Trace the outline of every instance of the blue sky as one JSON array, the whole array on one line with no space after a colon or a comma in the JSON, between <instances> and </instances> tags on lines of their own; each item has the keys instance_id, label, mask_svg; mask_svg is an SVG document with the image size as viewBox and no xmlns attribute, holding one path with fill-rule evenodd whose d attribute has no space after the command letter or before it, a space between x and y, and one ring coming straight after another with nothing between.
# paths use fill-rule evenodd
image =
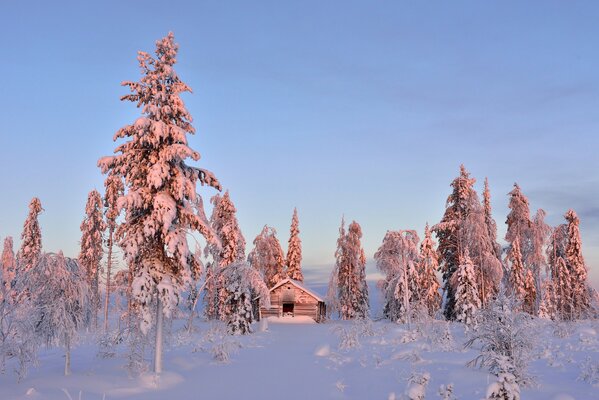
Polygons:
<instances>
[{"instance_id":1,"label":"blue sky","mask_svg":"<svg viewBox=\"0 0 599 400\"><path fill-rule=\"evenodd\" d=\"M0 167L0 236L13 235L18 242L30 197L39 196L46 211L41 217L44 249L76 256L85 201L90 189L102 189L103 178L95 164L99 157L113 153L112 134L139 115L134 105L118 101L126 91L119 82L139 79L136 51L153 51L154 41L172 30L180 47L177 72L195 91L184 98L198 132L189 143L203 155L199 165L212 170L231 193L248 244L266 223L275 227L285 248L293 207L298 207L306 273L314 279L329 276L341 214L362 224L366 254L371 259L387 229L416 229L422 234L425 222L434 224L441 218L451 182L463 162L481 186L485 176L489 178L500 237L504 235L509 191L515 181L529 197L532 209L545 208L550 224L562 223L565 210L573 207L580 215L585 254L594 286L599 288L599 81L599 5L595 2L462 2L398 2L306 1L302 2L126 1L83 2L4 0L0 4L2 111ZM206 201L214 192L200 188Z\"/></svg>"}]
</instances>

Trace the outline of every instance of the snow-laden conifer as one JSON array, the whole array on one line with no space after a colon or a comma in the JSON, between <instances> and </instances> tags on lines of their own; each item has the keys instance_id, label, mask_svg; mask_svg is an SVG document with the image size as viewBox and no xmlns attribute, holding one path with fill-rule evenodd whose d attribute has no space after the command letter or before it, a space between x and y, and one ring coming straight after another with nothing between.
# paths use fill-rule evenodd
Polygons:
<instances>
[{"instance_id":1,"label":"snow-laden conifer","mask_svg":"<svg viewBox=\"0 0 599 400\"><path fill-rule=\"evenodd\" d=\"M369 313L368 287L365 278L366 277L365 270L366 258L360 242L362 235L361 227L357 222L353 221L349 226L347 234L345 231L343 219L340 230L340 236L337 243L337 249L335 253L336 261L329 284L328 293L327 297L330 301L331 306L329 311L337 311L342 319L346 320L351 319L360 319L367 318Z\"/></svg>"},{"instance_id":2,"label":"snow-laden conifer","mask_svg":"<svg viewBox=\"0 0 599 400\"><path fill-rule=\"evenodd\" d=\"M466 170L463 164L460 168L460 176L454 179L451 185L453 189L447 200L445 213L441 221L432 228L439 241L438 251L440 256L440 268L443 274L443 307L446 318L454 320L456 316L454 310L456 299L455 294L457 288L452 284L458 281L451 278L460 264L461 259L467 250L475 268L475 276L479 292L479 299L486 303L497 291L502 275L501 263L496 256L496 250L485 217L485 211L473 186L476 181Z\"/></svg>"},{"instance_id":3,"label":"snow-laden conifer","mask_svg":"<svg viewBox=\"0 0 599 400\"><path fill-rule=\"evenodd\" d=\"M491 196L489 187L488 178L485 178L484 184L483 199L483 206L484 210L485 224L487 229L491 247L496 257L500 260L501 254L501 247L497 241L497 227L496 222L492 216Z\"/></svg>"},{"instance_id":4,"label":"snow-laden conifer","mask_svg":"<svg viewBox=\"0 0 599 400\"><path fill-rule=\"evenodd\" d=\"M466 251L456 272L451 278L456 282L452 285L456 288L455 295L456 302L455 305L455 319L460 322L463 322L466 326L471 327L475 326L476 322L475 318L477 311L481 308L481 304L478 292L477 280L474 266L467 252Z\"/></svg>"},{"instance_id":5,"label":"snow-laden conifer","mask_svg":"<svg viewBox=\"0 0 599 400\"><path fill-rule=\"evenodd\" d=\"M97 190L93 190L89 193L85 209L85 217L80 226L82 234L81 241L81 248L78 259L81 266L84 270L88 285L91 291L91 316L94 328L97 329L98 311L100 304L99 289L100 265L103 254L103 234L106 228L106 225L103 219L103 208L101 195Z\"/></svg>"},{"instance_id":6,"label":"snow-laden conifer","mask_svg":"<svg viewBox=\"0 0 599 400\"><path fill-rule=\"evenodd\" d=\"M207 245L206 254L212 255L212 261L207 268L204 297L206 318L211 319L219 318L225 321L231 305L226 301L230 296L227 289L226 275L222 275L222 270L233 263L245 260L245 239L239 227L236 215L236 209L230 198L229 192L227 190L223 196L216 195L210 200L214 205L210 221L211 226L219 243L212 243Z\"/></svg>"},{"instance_id":7,"label":"snow-laden conifer","mask_svg":"<svg viewBox=\"0 0 599 400\"><path fill-rule=\"evenodd\" d=\"M580 318L586 314L590 307L591 300L589 294L587 279L587 268L582 253L582 244L580 234L579 225L580 221L575 211L570 209L564 216L568 222L567 229L568 240L566 250L566 260L570 274L572 303L573 313L573 318Z\"/></svg>"},{"instance_id":8,"label":"snow-laden conifer","mask_svg":"<svg viewBox=\"0 0 599 400\"><path fill-rule=\"evenodd\" d=\"M533 273L530 269L526 271L526 273L524 280L524 296L522 299L522 310L527 313L532 315L536 315L536 310L537 292L535 280Z\"/></svg>"},{"instance_id":9,"label":"snow-laden conifer","mask_svg":"<svg viewBox=\"0 0 599 400\"><path fill-rule=\"evenodd\" d=\"M253 241L254 247L248 256L248 260L252 266L263 274L264 281L267 287L271 288L286 277L285 273L283 269L284 265L284 255L280 243L277 238L275 229L265 225L260 234Z\"/></svg>"},{"instance_id":10,"label":"snow-laden conifer","mask_svg":"<svg viewBox=\"0 0 599 400\"><path fill-rule=\"evenodd\" d=\"M187 135L196 132L191 123L192 119L179 95L192 90L179 78L174 69L178 47L175 43L174 34L170 33L156 43L155 57L145 52L138 52L138 59L142 74L140 81L122 83L130 88L131 94L123 96L122 100L130 101L141 107L142 115L135 122L120 129L113 138L126 140L115 149L116 155L102 158L98 163L103 172L113 174L124 179L126 192L118 201L118 209L125 211L124 220L117 229L116 234L127 261L134 270L133 293L140 307L143 331L147 332L154 319L151 305L157 303L156 314L155 372L162 372L162 323L163 311L169 316L178 303L181 290L189 285L192 274L197 274L201 266L188 247L187 237L190 232L198 232L209 241L214 241L213 233L204 215L200 197L196 192L197 182L220 189L220 184L210 171L187 165L185 161L190 158L195 161L200 160L200 154L188 146Z\"/></svg>"},{"instance_id":11,"label":"snow-laden conifer","mask_svg":"<svg viewBox=\"0 0 599 400\"><path fill-rule=\"evenodd\" d=\"M557 308L557 303L555 287L551 278L546 278L542 283L541 288L542 292L538 315L542 318L553 320L557 320L559 316Z\"/></svg>"},{"instance_id":12,"label":"snow-laden conifer","mask_svg":"<svg viewBox=\"0 0 599 400\"><path fill-rule=\"evenodd\" d=\"M124 184L120 177L113 175L109 175L105 181L105 195L104 200L106 224L108 234L106 242L107 250L106 273L106 289L104 307L104 332L108 331L108 315L112 281L112 271L113 257L114 234L116 227L116 220L119 214L118 200L124 193ZM131 295L129 286L128 301L128 314L130 311ZM133 280L129 278L129 283Z\"/></svg>"},{"instance_id":13,"label":"snow-laden conifer","mask_svg":"<svg viewBox=\"0 0 599 400\"><path fill-rule=\"evenodd\" d=\"M528 259L530 268L532 271L535 283L536 296L535 305L535 313L537 313L541 302L543 293L542 289L541 276L543 272L549 273L545 251L548 239L551 232L551 227L544 222L546 212L542 209L538 209L533 218L531 233L531 252Z\"/></svg>"},{"instance_id":14,"label":"snow-laden conifer","mask_svg":"<svg viewBox=\"0 0 599 400\"><path fill-rule=\"evenodd\" d=\"M509 194L510 198L508 208L511 210L506 219L507 229L505 239L511 246L518 237L520 244L520 248L524 265L528 265L528 258L532 250L531 241L531 232L532 224L530 216L529 203L528 199L522 192L518 184L514 182L514 188Z\"/></svg>"},{"instance_id":15,"label":"snow-laden conifer","mask_svg":"<svg viewBox=\"0 0 599 400\"><path fill-rule=\"evenodd\" d=\"M417 269L420 260L417 246L419 239L417 233L412 230L403 230L401 231L387 231L382 244L374 255L377 267L386 277L377 284L382 290L384 301L384 306L383 310L385 317L393 321L409 321L411 305L417 302L422 288Z\"/></svg>"},{"instance_id":16,"label":"snow-laden conifer","mask_svg":"<svg viewBox=\"0 0 599 400\"><path fill-rule=\"evenodd\" d=\"M522 302L526 294L525 291L525 272L520 249L520 241L517 235L512 243L508 253L508 259L511 267L509 273L509 291L518 301Z\"/></svg>"},{"instance_id":17,"label":"snow-laden conifer","mask_svg":"<svg viewBox=\"0 0 599 400\"><path fill-rule=\"evenodd\" d=\"M263 280L259 271L251 266L245 261L236 261L222 271L223 278L227 295L226 300L226 309L229 310L224 317L230 334L246 334L251 333L251 324L254 319L252 304L253 297L260 297L261 305L265 307L270 307L270 294L268 289Z\"/></svg>"},{"instance_id":18,"label":"snow-laden conifer","mask_svg":"<svg viewBox=\"0 0 599 400\"><path fill-rule=\"evenodd\" d=\"M297 209L294 209L290 230L290 237L288 243L287 260L286 258L287 270L287 276L292 279L303 283L303 277L301 265L302 257L302 253L301 240L299 236L299 220L297 212Z\"/></svg>"},{"instance_id":19,"label":"snow-laden conifer","mask_svg":"<svg viewBox=\"0 0 599 400\"><path fill-rule=\"evenodd\" d=\"M5 289L5 293L10 296L13 290L16 270L16 262L13 247L13 239L11 236L7 236L4 241L4 244L1 258L2 268L2 284Z\"/></svg>"},{"instance_id":20,"label":"snow-laden conifer","mask_svg":"<svg viewBox=\"0 0 599 400\"><path fill-rule=\"evenodd\" d=\"M440 307L441 298L439 292L439 283L437 279L436 272L438 268L438 257L428 224L426 224L424 238L420 245L420 261L418 265L419 286L420 294L420 303L425 306L430 316L433 316Z\"/></svg>"},{"instance_id":21,"label":"snow-laden conifer","mask_svg":"<svg viewBox=\"0 0 599 400\"><path fill-rule=\"evenodd\" d=\"M41 232L38 220L39 215L43 210L40 200L34 196L29 205L29 213L25 222L21 236L21 246L17 256L17 262L16 279L18 279L21 274L27 271L37 264L42 252Z\"/></svg>"},{"instance_id":22,"label":"snow-laden conifer","mask_svg":"<svg viewBox=\"0 0 599 400\"><path fill-rule=\"evenodd\" d=\"M31 301L33 305L36 320L35 329L38 336L46 346L60 346L65 348L65 362L64 375L70 375L70 351L85 320L85 315L89 299L89 291L86 277L86 273L76 260L64 256L62 252L57 254L46 253L41 256L36 266L25 273L23 282L25 287L30 288L31 292Z\"/></svg>"}]
</instances>

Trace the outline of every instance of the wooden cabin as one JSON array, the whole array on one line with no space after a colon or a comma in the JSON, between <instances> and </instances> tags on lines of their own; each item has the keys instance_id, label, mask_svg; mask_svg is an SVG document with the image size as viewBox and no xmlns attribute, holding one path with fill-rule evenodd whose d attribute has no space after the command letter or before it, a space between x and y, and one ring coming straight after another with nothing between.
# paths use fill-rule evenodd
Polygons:
<instances>
[{"instance_id":1,"label":"wooden cabin","mask_svg":"<svg viewBox=\"0 0 599 400\"><path fill-rule=\"evenodd\" d=\"M266 308L259 304L259 319L271 317L296 316L309 316L317 322L324 322L326 315L326 306L324 300L300 282L287 278L280 282L270 289L270 294L271 308Z\"/></svg>"}]
</instances>

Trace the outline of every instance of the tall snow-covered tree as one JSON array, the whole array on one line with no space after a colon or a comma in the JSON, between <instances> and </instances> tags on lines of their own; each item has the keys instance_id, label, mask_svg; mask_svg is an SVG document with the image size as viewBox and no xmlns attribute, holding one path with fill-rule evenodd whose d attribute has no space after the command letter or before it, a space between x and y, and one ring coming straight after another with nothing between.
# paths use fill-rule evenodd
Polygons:
<instances>
[{"instance_id":1,"label":"tall snow-covered tree","mask_svg":"<svg viewBox=\"0 0 599 400\"><path fill-rule=\"evenodd\" d=\"M416 303L420 297L421 286L417 268L419 261L418 245L419 239L417 233L412 230L402 230L400 231L387 231L382 244L374 255L377 267L386 277L377 284L382 290L385 303L383 310L385 317L393 321L409 322L412 304Z\"/></svg>"},{"instance_id":2,"label":"tall snow-covered tree","mask_svg":"<svg viewBox=\"0 0 599 400\"><path fill-rule=\"evenodd\" d=\"M94 329L97 329L98 315L98 311L100 304L99 289L100 265L103 254L103 234L106 228L106 225L103 219L103 208L101 194L96 190L92 190L88 196L85 211L85 217L80 226L82 234L81 241L81 249L78 259L86 274L86 278L91 291L91 304L92 320Z\"/></svg>"},{"instance_id":3,"label":"tall snow-covered tree","mask_svg":"<svg viewBox=\"0 0 599 400\"><path fill-rule=\"evenodd\" d=\"M439 283L437 279L436 272L438 268L438 257L428 224L426 224L424 238L420 245L420 261L418 265L419 286L420 294L420 303L425 306L430 316L433 316L440 307L441 298L439 292Z\"/></svg>"},{"instance_id":4,"label":"tall snow-covered tree","mask_svg":"<svg viewBox=\"0 0 599 400\"><path fill-rule=\"evenodd\" d=\"M286 260L288 277L299 282L304 282L301 265L302 257L302 253L301 240L299 236L299 221L297 211L297 209L294 209L290 231L290 237L288 243L287 259Z\"/></svg>"},{"instance_id":5,"label":"tall snow-covered tree","mask_svg":"<svg viewBox=\"0 0 599 400\"><path fill-rule=\"evenodd\" d=\"M587 268L582 253L582 243L580 235L579 225L580 221L575 211L571 209L564 215L568 223L567 228L568 239L566 249L566 260L570 276L571 297L573 312L573 318L579 318L585 315L589 309L591 304L587 280Z\"/></svg>"},{"instance_id":6,"label":"tall snow-covered tree","mask_svg":"<svg viewBox=\"0 0 599 400\"><path fill-rule=\"evenodd\" d=\"M491 246L496 257L500 260L501 256L501 247L497 241L497 227L496 222L492 216L491 197L488 180L486 177L484 183L483 199L483 203L485 223L487 229L490 242Z\"/></svg>"},{"instance_id":7,"label":"tall snow-covered tree","mask_svg":"<svg viewBox=\"0 0 599 400\"><path fill-rule=\"evenodd\" d=\"M71 359L70 355L71 347L77 337L78 331L83 326L85 319L85 311L90 300L88 295L89 291L86 276L87 272L74 260L64 256L61 251L57 254L46 253L41 256L36 266L26 272L24 278L25 287L30 288L36 320L35 328L38 335L47 346L62 346L65 350L65 362L64 375L70 375L71 369Z\"/></svg>"},{"instance_id":8,"label":"tall snow-covered tree","mask_svg":"<svg viewBox=\"0 0 599 400\"><path fill-rule=\"evenodd\" d=\"M368 289L365 277L365 270L366 258L360 241L362 234L360 225L354 221L349 225L348 232L345 234L344 221L342 221L337 249L335 255L337 261L329 284L328 297L331 301L332 310L338 311L341 318L345 320L352 319L360 319L367 318L369 313Z\"/></svg>"},{"instance_id":9,"label":"tall snow-covered tree","mask_svg":"<svg viewBox=\"0 0 599 400\"><path fill-rule=\"evenodd\" d=\"M24 224L23 231L21 235L21 246L17 256L17 261L16 280L23 273L34 267L38 262L42 252L41 232L38 220L39 214L43 211L41 203L39 199L34 196L29 205L29 214Z\"/></svg>"},{"instance_id":10,"label":"tall snow-covered tree","mask_svg":"<svg viewBox=\"0 0 599 400\"><path fill-rule=\"evenodd\" d=\"M16 270L16 264L14 252L13 247L13 239L11 236L7 236L4 241L4 244L1 258L2 266L2 283L5 288L7 294L11 293L14 282Z\"/></svg>"},{"instance_id":11,"label":"tall snow-covered tree","mask_svg":"<svg viewBox=\"0 0 599 400\"><path fill-rule=\"evenodd\" d=\"M542 292L540 304L538 313L540 317L548 319L554 320L558 318L556 291L553 282L552 278L546 278L542 283L541 288Z\"/></svg>"},{"instance_id":12,"label":"tall snow-covered tree","mask_svg":"<svg viewBox=\"0 0 599 400\"><path fill-rule=\"evenodd\" d=\"M520 242L519 237L516 236L509 250L508 257L511 267L508 278L509 282L509 287L510 293L518 300L522 302L526 294L525 289L525 271L520 248Z\"/></svg>"},{"instance_id":13,"label":"tall snow-covered tree","mask_svg":"<svg viewBox=\"0 0 599 400\"><path fill-rule=\"evenodd\" d=\"M456 288L455 296L456 300L455 307L455 319L471 327L476 325L475 316L476 312L481 308L481 304L478 292L477 280L474 266L466 250L466 252L456 272L451 278L455 281L454 285Z\"/></svg>"},{"instance_id":14,"label":"tall snow-covered tree","mask_svg":"<svg viewBox=\"0 0 599 400\"><path fill-rule=\"evenodd\" d=\"M106 241L107 249L106 276L106 289L104 307L104 332L108 331L108 315L110 300L113 257L114 234L116 227L116 220L119 214L118 200L124 193L124 184L120 177L113 175L109 175L105 181L105 192L104 203L105 209L106 227L108 231L108 236ZM128 302L130 307L130 300L131 294L129 289ZM129 282L133 281L130 278Z\"/></svg>"},{"instance_id":15,"label":"tall snow-covered tree","mask_svg":"<svg viewBox=\"0 0 599 400\"><path fill-rule=\"evenodd\" d=\"M518 184L514 182L514 188L509 194L510 198L508 208L511 210L506 219L507 229L505 239L511 246L516 239L519 239L522 258L525 265L528 265L528 259L532 250L530 241L532 224L530 216L529 203L528 199L522 192Z\"/></svg>"},{"instance_id":16,"label":"tall snow-covered tree","mask_svg":"<svg viewBox=\"0 0 599 400\"><path fill-rule=\"evenodd\" d=\"M205 287L204 301L206 305L205 312L208 319L214 319L218 318L225 320L230 310L227 300L230 296L227 289L228 285L225 280L228 275L222 275L222 270L233 263L245 260L245 239L239 227L236 215L236 209L230 198L229 192L227 190L223 196L215 195L211 200L214 206L210 221L211 226L219 242L210 244L206 247L206 253L212 255L212 261L208 266Z\"/></svg>"},{"instance_id":17,"label":"tall snow-covered tree","mask_svg":"<svg viewBox=\"0 0 599 400\"><path fill-rule=\"evenodd\" d=\"M524 296L522 300L522 310L527 313L532 315L536 315L537 292L535 279L532 271L529 268L526 272L524 280Z\"/></svg>"},{"instance_id":18,"label":"tall snow-covered tree","mask_svg":"<svg viewBox=\"0 0 599 400\"><path fill-rule=\"evenodd\" d=\"M276 237L276 230L265 225L260 234L253 241L254 247L248 256L248 260L253 267L260 271L263 275L264 281L268 288L271 288L286 277L283 267L285 262L283 252L280 243Z\"/></svg>"},{"instance_id":19,"label":"tall snow-covered tree","mask_svg":"<svg viewBox=\"0 0 599 400\"><path fill-rule=\"evenodd\" d=\"M252 297L259 297L264 307L270 307L270 294L269 290L265 284L259 271L251 266L245 261L241 260L228 265L228 267L222 271L223 281L226 286L226 309L229 310L226 314L224 319L227 323L229 334L246 334L251 333L251 324L254 319L252 304Z\"/></svg>"},{"instance_id":20,"label":"tall snow-covered tree","mask_svg":"<svg viewBox=\"0 0 599 400\"><path fill-rule=\"evenodd\" d=\"M185 161L190 158L194 161L200 160L200 154L188 146L187 135L196 132L191 123L192 118L179 95L192 90L179 78L173 67L176 62L178 46L174 41L174 35L170 33L156 43L155 57L145 52L138 52L138 60L143 75L139 82L123 82L133 93L123 96L122 100L130 101L141 107L142 115L135 122L120 129L113 138L126 140L115 149L116 155L99 159L99 165L104 173L110 173L124 179L126 192L118 201L118 209L125 211L124 220L117 228L116 234L127 261L134 270L133 293L140 307L143 333L147 332L153 321L152 304L156 305L156 326L154 371L159 374L162 369L162 327L163 313L169 316L178 303L181 290L190 284L192 274L196 274L201 266L188 245L187 236L190 232L198 232L209 241L214 241L214 235L203 213L201 199L196 192L197 182L220 189L220 184L213 174L206 170L187 165Z\"/></svg>"},{"instance_id":21,"label":"tall snow-covered tree","mask_svg":"<svg viewBox=\"0 0 599 400\"><path fill-rule=\"evenodd\" d=\"M542 270L548 272L547 265L547 261L545 255L545 249L549 236L551 233L551 227L545 223L544 219L546 214L543 209L538 209L533 219L531 233L531 241L532 249L528 259L530 268L532 271L535 284L536 297L535 304L535 313L538 312L543 293L541 279Z\"/></svg>"},{"instance_id":22,"label":"tall snow-covered tree","mask_svg":"<svg viewBox=\"0 0 599 400\"><path fill-rule=\"evenodd\" d=\"M473 187L475 182L462 164L460 168L460 174L451 184L453 189L447 200L445 213L441 221L433 227L439 242L438 250L440 257L440 268L443 274L443 288L444 294L443 303L444 313L447 319L455 319L456 315L454 309L455 305L456 281L452 277L467 251L474 269L479 293L479 300L486 302L497 292L502 274L501 264L495 255L496 250L493 244L485 218L485 211L479 200L476 192Z\"/></svg>"}]
</instances>

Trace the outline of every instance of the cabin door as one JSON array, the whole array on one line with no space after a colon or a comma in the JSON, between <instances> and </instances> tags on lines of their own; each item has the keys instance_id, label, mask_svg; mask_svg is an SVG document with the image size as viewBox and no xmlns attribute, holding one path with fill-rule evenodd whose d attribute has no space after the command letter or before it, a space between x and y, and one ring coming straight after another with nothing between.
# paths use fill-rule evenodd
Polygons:
<instances>
[{"instance_id":1,"label":"cabin door","mask_svg":"<svg viewBox=\"0 0 599 400\"><path fill-rule=\"evenodd\" d=\"M292 317L294 314L294 303L283 303L283 316L291 315Z\"/></svg>"}]
</instances>

